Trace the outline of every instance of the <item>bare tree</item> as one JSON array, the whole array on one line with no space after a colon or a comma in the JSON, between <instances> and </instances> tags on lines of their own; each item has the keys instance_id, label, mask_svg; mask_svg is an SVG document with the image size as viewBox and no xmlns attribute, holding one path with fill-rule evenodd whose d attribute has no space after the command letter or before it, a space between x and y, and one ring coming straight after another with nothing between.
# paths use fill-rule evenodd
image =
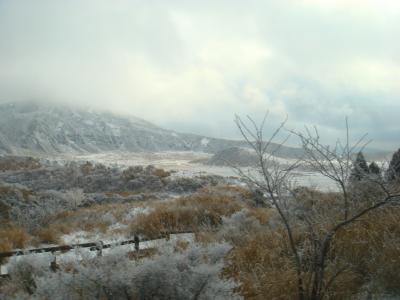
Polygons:
<instances>
[{"instance_id":1,"label":"bare tree","mask_svg":"<svg viewBox=\"0 0 400 300\"><path fill-rule=\"evenodd\" d=\"M386 183L373 178L376 188L381 190L380 197L371 202L363 202L356 199L349 193L348 182L352 167L352 157L368 143L365 142L366 134L352 145L350 141L348 123L346 118L346 137L344 142L338 141L334 147L323 145L317 129L311 130L306 128L305 133L290 131L289 134L295 135L300 139L304 154L302 158L284 166L276 159L276 154L286 142L289 136L277 143L274 142L285 130L286 118L267 140L264 136L267 114L264 118L259 125L249 116L245 121L237 115L235 120L236 124L247 143L256 153L258 162L256 172L246 171L236 168L240 176L251 185L256 187L264 192L267 200L276 210L285 230L290 252L297 275L298 300L318 300L326 297L332 284L349 267L336 261L331 261L332 242L339 231L345 227L366 216L373 211L400 199L400 191ZM299 195L299 190L295 183L293 172L299 165L304 165L334 182L340 192L335 194L335 201L324 201L323 196L308 203L304 203ZM330 267L328 277L326 273L328 263Z\"/></svg>"}]
</instances>

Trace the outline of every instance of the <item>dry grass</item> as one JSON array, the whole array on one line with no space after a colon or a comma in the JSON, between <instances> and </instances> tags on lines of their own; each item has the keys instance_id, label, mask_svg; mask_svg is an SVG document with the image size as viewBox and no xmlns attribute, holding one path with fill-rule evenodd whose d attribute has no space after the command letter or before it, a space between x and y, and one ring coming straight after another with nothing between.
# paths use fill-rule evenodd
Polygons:
<instances>
[{"instance_id":1,"label":"dry grass","mask_svg":"<svg viewBox=\"0 0 400 300\"><path fill-rule=\"evenodd\" d=\"M277 232L268 231L270 232L257 233L253 235L244 243L235 245L228 257L228 262L225 271L225 275L234 279L241 283L239 290L242 295L247 299L296 299L296 274L289 256L286 253L286 244L282 235Z\"/></svg>"},{"instance_id":2,"label":"dry grass","mask_svg":"<svg viewBox=\"0 0 400 300\"><path fill-rule=\"evenodd\" d=\"M170 172L166 171L163 169L158 169L158 168L154 170L153 175L158 177L160 178L164 178L170 176L171 174Z\"/></svg>"},{"instance_id":3,"label":"dry grass","mask_svg":"<svg viewBox=\"0 0 400 300\"><path fill-rule=\"evenodd\" d=\"M160 254L159 253L158 249L154 248L149 248L147 249L143 249L138 252L136 251L131 251L127 253L127 257L131 260L138 260L152 257L158 254Z\"/></svg>"},{"instance_id":4,"label":"dry grass","mask_svg":"<svg viewBox=\"0 0 400 300\"><path fill-rule=\"evenodd\" d=\"M41 167L39 160L31 157L22 158L18 159L11 157L3 157L0 161L0 171L21 170L30 170L37 169Z\"/></svg>"},{"instance_id":5,"label":"dry grass","mask_svg":"<svg viewBox=\"0 0 400 300\"><path fill-rule=\"evenodd\" d=\"M105 192L104 194L108 197L114 197L116 195L120 196L125 198L131 196L136 195L139 193L136 191L115 191L110 192Z\"/></svg>"},{"instance_id":6,"label":"dry grass","mask_svg":"<svg viewBox=\"0 0 400 300\"><path fill-rule=\"evenodd\" d=\"M235 232L239 238L228 239L233 247L227 257L223 275L234 279L240 284L239 291L246 299L297 299L297 278L285 232L278 222L271 222L276 217L273 209L263 208L254 208L249 205L250 193L244 188L228 186L205 188L190 196L168 201L151 203L149 213L136 216L133 221L126 221L126 214L134 208L135 204L104 204L58 214L51 219L48 226L35 233L37 243L58 243L61 235L80 230L89 231L110 232L108 227L116 222L128 224L130 233L137 233L150 238L159 236L161 232L180 230L196 231L195 240L204 243L214 242L221 237L213 231L220 228L222 218L246 208L248 217L255 217L262 226L255 225L240 232ZM370 214L358 222L339 231L333 242L333 247L328 258L326 273L326 278L330 277L340 268L347 266L330 288L325 299L349 299L355 297L366 284L375 292L390 291L400 293L400 229L399 221L400 208L389 207ZM314 226L317 233L323 233L338 216L337 203L338 195L334 193L323 193L307 189L297 190L297 197L304 211L311 214L316 210L320 213L320 221ZM11 226L0 230L0 252L18 248L24 248L30 237L20 228ZM306 251L310 245L304 242L309 238L300 222L294 231L296 242L306 250L301 254L305 260L310 253ZM128 254L132 260L155 255L155 249L139 255L134 253ZM175 251L183 251L187 246L187 242L176 242ZM305 268L303 275L304 282L310 282L310 272ZM120 196L129 196L121 192Z\"/></svg>"},{"instance_id":7,"label":"dry grass","mask_svg":"<svg viewBox=\"0 0 400 300\"><path fill-rule=\"evenodd\" d=\"M400 240L399 207L388 207L367 215L363 219L340 231L334 239L332 251L329 253L326 272L326 283L338 270L344 269L330 287L325 296L326 299L350 299L358 297L364 287L368 286L370 291L376 295L381 295L385 292L392 292L398 296L400 292ZM261 231L251 230L243 234L242 239L232 239L233 248L228 257L228 263L225 269L225 275L235 279L240 283L240 293L247 299L296 299L296 273L288 247L286 235L282 228L264 226ZM318 201L310 205L322 205L325 200L328 207L335 205L336 194L319 194L313 192L302 199L306 201ZM259 209L248 212L251 215L256 216L266 224L272 213L265 209ZM295 229L295 239L298 243L302 243L308 239L303 228L300 226ZM326 224L320 224L315 229L323 231L331 225L329 220L325 220ZM303 275L303 279L306 285L311 279L310 274L305 268ZM200 240L212 241L212 236L200 236ZM307 243L303 245L303 249L312 249ZM328 216L328 209L323 209L322 212ZM305 251L303 255L305 259L310 254Z\"/></svg>"},{"instance_id":8,"label":"dry grass","mask_svg":"<svg viewBox=\"0 0 400 300\"><path fill-rule=\"evenodd\" d=\"M12 195L14 195L18 193L21 193L23 198L25 201L29 201L30 197L31 196L35 194L33 191L22 188L18 188L9 186L0 186L0 197L8 197Z\"/></svg>"},{"instance_id":9,"label":"dry grass","mask_svg":"<svg viewBox=\"0 0 400 300\"><path fill-rule=\"evenodd\" d=\"M36 243L54 244L58 244L60 241L60 232L58 231L54 228L43 228L34 232L35 240Z\"/></svg>"},{"instance_id":10,"label":"dry grass","mask_svg":"<svg viewBox=\"0 0 400 300\"><path fill-rule=\"evenodd\" d=\"M400 211L400 207L387 207L370 215L349 227L339 232L334 245L334 249L332 253L335 257L340 257L343 262L352 266L351 270L356 274L358 281L354 280L355 289L361 287L368 279L373 278L375 282L371 289L383 289L400 293L400 262L400 226L399 221Z\"/></svg>"},{"instance_id":11,"label":"dry grass","mask_svg":"<svg viewBox=\"0 0 400 300\"><path fill-rule=\"evenodd\" d=\"M201 228L216 228L221 224L222 216L228 216L242 209L246 205L236 199L221 192L217 193L211 189L203 189L200 191L190 196L181 198L165 203L159 203L155 205L150 213L145 215L140 215L134 220L130 226L131 232L143 235L150 238L158 236L160 232L164 232L182 230L186 230L197 231Z\"/></svg>"},{"instance_id":12,"label":"dry grass","mask_svg":"<svg viewBox=\"0 0 400 300\"><path fill-rule=\"evenodd\" d=\"M0 252L13 250L14 249L23 249L29 241L30 237L29 236L25 231L25 230L20 227L12 225L7 225L0 229Z\"/></svg>"},{"instance_id":13,"label":"dry grass","mask_svg":"<svg viewBox=\"0 0 400 300\"><path fill-rule=\"evenodd\" d=\"M218 188L222 191L224 191L239 195L242 199L247 200L251 199L252 195L251 191L248 189L240 186L234 185L223 185L219 187Z\"/></svg>"},{"instance_id":14,"label":"dry grass","mask_svg":"<svg viewBox=\"0 0 400 300\"><path fill-rule=\"evenodd\" d=\"M265 225L270 221L271 217L273 214L273 210L266 208L250 208L249 210L248 208L249 214L249 216L256 218L260 223L261 225Z\"/></svg>"},{"instance_id":15,"label":"dry grass","mask_svg":"<svg viewBox=\"0 0 400 300\"><path fill-rule=\"evenodd\" d=\"M214 232L206 231L199 231L195 233L195 241L198 243L205 244L209 244L215 242L219 241L218 240Z\"/></svg>"},{"instance_id":16,"label":"dry grass","mask_svg":"<svg viewBox=\"0 0 400 300\"><path fill-rule=\"evenodd\" d=\"M64 211L51 217L46 227L40 229L32 233L34 237L33 241L35 245L42 243L52 243L50 244L60 243L63 235L78 231L97 232L104 234L115 234L117 230L109 231L110 226L118 222L124 223L128 222L124 218L128 212L136 206L131 204L105 204L103 205L96 205L86 208L80 208L79 210L71 211Z\"/></svg>"}]
</instances>

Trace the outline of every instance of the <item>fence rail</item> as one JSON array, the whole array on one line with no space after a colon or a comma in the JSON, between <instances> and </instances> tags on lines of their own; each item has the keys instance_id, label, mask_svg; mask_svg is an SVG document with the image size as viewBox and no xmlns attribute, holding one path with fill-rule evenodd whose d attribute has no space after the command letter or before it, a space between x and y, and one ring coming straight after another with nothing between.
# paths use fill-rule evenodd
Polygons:
<instances>
[{"instance_id":1,"label":"fence rail","mask_svg":"<svg viewBox=\"0 0 400 300\"><path fill-rule=\"evenodd\" d=\"M139 236L135 235L133 239L126 240L122 241L105 244L101 241L67 245L62 245L46 247L30 249L22 250L17 250L4 252L0 252L0 258L6 258L16 256L21 256L35 254L45 253L66 252L76 249L85 248L89 248L90 251L99 251L100 255L103 249L105 249L127 245L134 244L136 251L140 251L140 243L159 240L164 238L169 239L170 235L183 234L194 233L194 231L189 231L175 231L161 232L160 235L152 238L140 238ZM0 278L4 278L8 277L8 274L0 274ZM1 261L0 266L1 268Z\"/></svg>"}]
</instances>

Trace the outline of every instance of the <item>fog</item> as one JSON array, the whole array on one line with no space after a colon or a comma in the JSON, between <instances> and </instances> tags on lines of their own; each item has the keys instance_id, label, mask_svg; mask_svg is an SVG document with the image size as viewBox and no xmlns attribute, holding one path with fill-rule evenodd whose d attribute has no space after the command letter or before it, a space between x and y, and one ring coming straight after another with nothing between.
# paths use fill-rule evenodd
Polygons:
<instances>
[{"instance_id":1,"label":"fog","mask_svg":"<svg viewBox=\"0 0 400 300\"><path fill-rule=\"evenodd\" d=\"M367 132L374 141L374 147L393 149L398 147L400 127L397 116L400 109L400 4L396 1L349 1L297 0L261 1L140 1L72 0L68 1L46 0L29 1L15 0L0 0L0 100L9 102L34 99L84 105L140 117L167 128L219 137L238 138L238 133L232 121L235 113L260 117L266 110L270 110L271 122L277 122L289 115L289 128L300 128L305 124L319 126L325 138L330 141L343 134L344 118L348 115L354 137Z\"/></svg>"}]
</instances>

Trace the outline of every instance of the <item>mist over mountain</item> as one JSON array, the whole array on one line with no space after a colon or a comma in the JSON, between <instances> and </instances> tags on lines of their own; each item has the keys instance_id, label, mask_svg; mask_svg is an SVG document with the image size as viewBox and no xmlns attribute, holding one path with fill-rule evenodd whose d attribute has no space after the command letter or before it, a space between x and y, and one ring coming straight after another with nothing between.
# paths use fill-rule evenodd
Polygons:
<instances>
[{"instance_id":1,"label":"mist over mountain","mask_svg":"<svg viewBox=\"0 0 400 300\"><path fill-rule=\"evenodd\" d=\"M116 115L111 113L95 111L89 109L73 108L62 105L50 104L35 102L19 102L15 103L0 103L0 154L30 154L41 153L46 154L69 153L95 153L107 151L130 151L134 152L163 151L200 151L214 153L231 146L240 146L244 142L212 138L191 134L185 134L161 128L140 118Z\"/></svg>"},{"instance_id":2,"label":"mist over mountain","mask_svg":"<svg viewBox=\"0 0 400 300\"><path fill-rule=\"evenodd\" d=\"M139 152L186 151L193 151L217 154L216 158L209 163L219 161L218 157L223 156L228 152L232 160L243 161L244 151L230 151L235 148L246 148L247 144L243 141L232 140L216 138L164 129L137 117L117 115L109 112L80 108L59 104L52 104L34 101L24 101L26 102L6 103L0 103L0 154L27 155L50 154L75 154L98 153L110 151ZM301 149L292 147L282 146L274 155L285 158L299 158L302 153ZM384 156L385 152L375 151L366 151L366 155L374 158ZM270 151L275 151L278 144L271 144Z\"/></svg>"}]
</instances>

